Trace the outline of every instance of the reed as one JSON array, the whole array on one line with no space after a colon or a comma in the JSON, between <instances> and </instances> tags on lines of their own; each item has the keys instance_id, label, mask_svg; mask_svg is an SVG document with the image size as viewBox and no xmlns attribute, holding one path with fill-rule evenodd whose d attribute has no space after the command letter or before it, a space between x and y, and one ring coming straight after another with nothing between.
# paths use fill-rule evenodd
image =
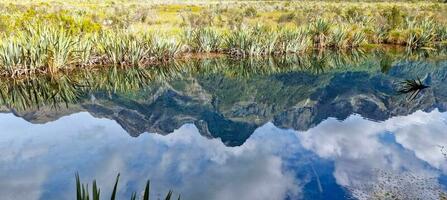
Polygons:
<instances>
[{"instance_id":1,"label":"reed","mask_svg":"<svg viewBox=\"0 0 447 200\"><path fill-rule=\"evenodd\" d=\"M446 43L447 45L447 27L439 26L438 26L435 31L436 31L436 36L437 36L436 40L442 43Z\"/></svg>"},{"instance_id":2,"label":"reed","mask_svg":"<svg viewBox=\"0 0 447 200\"><path fill-rule=\"evenodd\" d=\"M422 51L418 53L407 54L403 52L387 52L383 50L373 50L366 52L359 49L347 49L343 51L336 49L330 49L319 52L307 53L290 53L279 56L277 55L236 59L226 57L184 60L178 60L147 68L133 67L125 68L115 67L101 68L93 70L82 70L74 71L67 76L62 73L45 76L33 76L21 78L0 78L0 106L11 108L17 111L34 110L42 107L55 109L90 100L90 94L128 94L160 84L166 84L171 81L187 78L183 74L197 74L201 76L212 76L217 74L240 79L244 79L248 77L269 74L283 73L291 71L316 74L339 71L339 72L372 70L372 73L388 70L397 63L409 60L416 60L429 55L436 57L445 57L446 52L442 52ZM417 81L417 84L409 84L398 89L405 89L409 92L415 91L413 86L420 86L421 81Z\"/></svg>"},{"instance_id":3,"label":"reed","mask_svg":"<svg viewBox=\"0 0 447 200\"><path fill-rule=\"evenodd\" d=\"M15 40L11 40L6 42L5 42L1 45L0 50L0 59L1 65L3 72L1 73L6 74L7 74L13 77L18 74L19 74L22 69L26 67L26 61L22 59L25 58L26 51L21 43Z\"/></svg>"},{"instance_id":4,"label":"reed","mask_svg":"<svg viewBox=\"0 0 447 200\"><path fill-rule=\"evenodd\" d=\"M99 40L99 47L100 51L104 56L105 62L113 64L115 66L124 66L126 65L127 57L127 52L129 48L127 45L128 45L128 40L132 39L127 35L123 33L117 33L110 31L111 32L106 32L102 34Z\"/></svg>"},{"instance_id":5,"label":"reed","mask_svg":"<svg viewBox=\"0 0 447 200\"><path fill-rule=\"evenodd\" d=\"M79 40L62 29L51 29L43 28L42 33L39 34L44 38L40 41L44 43L47 42L48 47L47 52L48 50L48 59L47 68L51 74L57 72L61 68L68 66L74 61L74 54L77 43Z\"/></svg>"},{"instance_id":6,"label":"reed","mask_svg":"<svg viewBox=\"0 0 447 200\"><path fill-rule=\"evenodd\" d=\"M151 56L151 52L153 48L150 43L151 42L150 37L145 35L141 36L135 35L131 33L121 32L105 32L100 38L99 47L101 53L105 55L105 59L104 64L109 64L110 62L113 66L128 67L128 66L135 67L142 67L148 65L150 62Z\"/></svg>"},{"instance_id":7,"label":"reed","mask_svg":"<svg viewBox=\"0 0 447 200\"><path fill-rule=\"evenodd\" d=\"M226 39L225 41L228 54L232 55L233 56L244 56L256 54L254 53L258 51L254 40L252 31L244 29L240 30L238 30L232 31Z\"/></svg>"},{"instance_id":8,"label":"reed","mask_svg":"<svg viewBox=\"0 0 447 200\"><path fill-rule=\"evenodd\" d=\"M80 83L66 76L62 76L58 77L46 77L19 79L8 79L10 80L0 82L0 104L11 107L17 110L26 110L35 108L39 108L43 106L49 106L52 108L57 109L62 105L68 106L68 104L77 102L84 94L82 91L83 85Z\"/></svg>"}]
</instances>

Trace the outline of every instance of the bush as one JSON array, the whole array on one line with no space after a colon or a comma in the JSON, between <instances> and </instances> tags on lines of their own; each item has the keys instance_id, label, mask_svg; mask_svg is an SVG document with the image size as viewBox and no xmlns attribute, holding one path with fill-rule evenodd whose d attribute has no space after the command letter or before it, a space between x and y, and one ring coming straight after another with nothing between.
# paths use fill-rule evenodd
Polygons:
<instances>
[{"instance_id":1,"label":"bush","mask_svg":"<svg viewBox=\"0 0 447 200\"><path fill-rule=\"evenodd\" d=\"M279 17L278 22L279 23L285 23L293 21L295 17L295 14L294 13L291 13L287 14L283 14Z\"/></svg>"},{"instance_id":2,"label":"bush","mask_svg":"<svg viewBox=\"0 0 447 200\"><path fill-rule=\"evenodd\" d=\"M390 9L385 11L384 14L385 17L387 21L387 25L389 28L390 29L394 29L400 27L403 23L406 15L399 7L395 6L394 6Z\"/></svg>"},{"instance_id":3,"label":"bush","mask_svg":"<svg viewBox=\"0 0 447 200\"><path fill-rule=\"evenodd\" d=\"M252 7L249 7L245 9L244 12L244 16L249 17L256 17L257 15L257 11L256 9Z\"/></svg>"}]
</instances>

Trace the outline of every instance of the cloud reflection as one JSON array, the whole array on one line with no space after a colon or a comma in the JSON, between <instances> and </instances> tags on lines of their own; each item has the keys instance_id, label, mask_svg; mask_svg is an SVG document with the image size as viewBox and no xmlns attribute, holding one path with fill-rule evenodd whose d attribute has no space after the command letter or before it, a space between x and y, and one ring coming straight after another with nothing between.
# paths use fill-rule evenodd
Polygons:
<instances>
[{"instance_id":1,"label":"cloud reflection","mask_svg":"<svg viewBox=\"0 0 447 200\"><path fill-rule=\"evenodd\" d=\"M91 182L92 178L96 178L102 187L103 194L109 194L115 177L118 172L122 173L120 184L120 197L127 199L134 190L142 191L146 177L151 179L155 197L161 197L170 189L182 195L182 199L209 199L213 200L244 199L276 199L325 198L318 193L330 192L330 178L325 178L325 174L332 174L337 184L350 189L357 197L366 193L369 188L365 186L381 182L380 170L390 172L398 177L409 172L421 177L427 177L432 185L439 186L436 179L447 172L447 162L439 149L440 145L447 146L447 114L434 111L429 113L419 112L403 117L395 117L383 122L373 122L355 114L344 121L329 119L317 126L305 132L278 129L271 123L262 126L240 147L227 147L218 139L208 139L200 135L195 125L187 124L167 136L155 134L144 134L137 138L131 137L113 120L93 118L89 113L77 113L46 124L31 124L11 114L0 114L0 164L0 193L3 199L72 199L74 194L74 172L79 171L84 182ZM308 187L316 181L319 185L319 191L306 191L317 187ZM419 192L416 188L411 191Z\"/></svg>"},{"instance_id":2,"label":"cloud reflection","mask_svg":"<svg viewBox=\"0 0 447 200\"><path fill-rule=\"evenodd\" d=\"M328 119L316 127L305 132L297 134L304 147L314 152L320 157L334 161L335 165L334 175L338 184L352 189L354 193L362 193L367 186L376 184L381 180L380 173L385 172L405 176L404 174L410 172L427 180L432 180L446 173L447 162L440 151L439 145L447 146L447 125L445 121L447 114L436 111L429 113L419 111L411 115L391 118L383 122L376 122L365 119L358 115L354 115L343 121L339 121L335 119ZM419 190L417 195L426 195L434 190L427 191ZM435 188L439 188L437 181L428 183ZM430 197L439 198L435 192L434 196L418 196L425 198Z\"/></svg>"},{"instance_id":3,"label":"cloud reflection","mask_svg":"<svg viewBox=\"0 0 447 200\"><path fill-rule=\"evenodd\" d=\"M152 195L164 195L170 188L181 194L183 199L283 199L287 197L297 198L301 190L289 169L284 169L282 158L272 152L276 149L265 148L260 140L249 141L246 145L234 148L226 147L217 139L210 140L201 136L193 125L187 124L168 136L153 134L145 134L137 138L130 138L121 127L113 121L106 119L96 119L86 113L78 113L44 125L34 125L8 114L0 114L0 130L8 130L2 133L1 140L0 176L3 180L0 194L8 199L61 199L60 196L70 200L74 194L74 172L78 170L85 181L90 181L94 176L103 186L102 190L107 194L117 173L121 171L122 177L120 184L122 198L129 197L133 190L142 190L146 178L151 178L153 191L160 191ZM21 196L24 190L29 191L30 198ZM279 147L280 139L274 145Z\"/></svg>"}]
</instances>

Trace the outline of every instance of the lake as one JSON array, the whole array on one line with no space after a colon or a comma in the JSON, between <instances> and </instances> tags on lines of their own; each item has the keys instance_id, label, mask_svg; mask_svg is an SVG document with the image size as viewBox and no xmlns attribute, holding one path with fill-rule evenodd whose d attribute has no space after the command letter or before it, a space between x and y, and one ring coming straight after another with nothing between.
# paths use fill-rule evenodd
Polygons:
<instances>
[{"instance_id":1,"label":"lake","mask_svg":"<svg viewBox=\"0 0 447 200\"><path fill-rule=\"evenodd\" d=\"M182 199L239 200L252 199L280 200L293 199L363 199L393 197L401 199L438 199L447 192L447 58L444 53L417 52L412 54L390 51L336 53L318 52L309 55L271 58L233 59L222 57L184 60L146 69L98 69L91 72L73 72L68 75L0 81L0 199L74 199L76 195L75 172L79 172L82 182L90 184L95 178L101 188L101 196L109 198L117 173L121 174L118 189L118 199L128 199L134 191L141 193L147 180L151 180L151 197L162 199L169 190ZM413 79L429 87L404 92L400 89Z\"/></svg>"}]
</instances>

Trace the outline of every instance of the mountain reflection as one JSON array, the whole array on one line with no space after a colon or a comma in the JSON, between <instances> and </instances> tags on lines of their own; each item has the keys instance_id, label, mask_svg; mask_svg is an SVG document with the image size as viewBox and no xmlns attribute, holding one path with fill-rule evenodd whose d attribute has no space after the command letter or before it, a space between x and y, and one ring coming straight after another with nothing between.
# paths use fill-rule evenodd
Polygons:
<instances>
[{"instance_id":1,"label":"mountain reflection","mask_svg":"<svg viewBox=\"0 0 447 200\"><path fill-rule=\"evenodd\" d=\"M182 61L152 68L107 69L90 72L75 72L57 77L36 77L27 79L0 81L0 179L0 194L3 199L73 199L75 191L73 174L77 171L90 180L95 179L104 186L121 173L119 197L128 198L133 191L141 191L146 178L151 178L154 198L172 189L184 199L208 199L212 200L247 199L271 200L294 199L344 199L353 197L359 199L382 198L391 193L399 199L436 199L445 194L447 183L447 160L444 153L447 143L447 95L447 63L444 54L413 53L409 54L374 51L338 54L319 52L309 55L237 60L222 58ZM422 77L431 86L425 89L411 101L404 95L398 93L397 82ZM110 194L111 186L101 188L104 194Z\"/></svg>"},{"instance_id":2,"label":"mountain reflection","mask_svg":"<svg viewBox=\"0 0 447 200\"><path fill-rule=\"evenodd\" d=\"M33 123L45 123L73 113L86 111L97 117L115 120L132 136L137 136L145 132L153 132L165 135L170 133L187 123L194 123L201 135L210 138L220 138L227 146L238 146L243 144L255 129L268 122L273 122L277 127L304 130L314 127L326 119L332 117L342 120L355 113L369 119L382 121L394 116L408 115L418 110L431 111L436 108L442 112L446 110L446 93L447 64L442 53L432 55L421 59L419 54L386 53L379 51L371 52L351 52L343 54L336 54L329 52L319 52L314 54L279 58L261 58L241 60L233 60L225 58L216 58L201 60L181 61L164 66L149 68L112 69L89 72L82 72L56 77L43 77L0 82L1 92L0 111L11 112ZM403 95L398 95L396 83L417 77L426 77L432 87L426 89L410 101Z\"/></svg>"}]
</instances>

